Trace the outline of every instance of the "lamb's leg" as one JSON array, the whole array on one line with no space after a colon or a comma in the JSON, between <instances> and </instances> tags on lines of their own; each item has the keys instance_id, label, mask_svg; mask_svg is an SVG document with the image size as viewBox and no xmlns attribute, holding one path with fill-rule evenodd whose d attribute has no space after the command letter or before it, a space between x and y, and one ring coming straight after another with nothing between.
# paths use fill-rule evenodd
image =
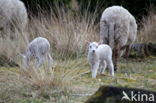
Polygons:
<instances>
[{"instance_id":1,"label":"lamb's leg","mask_svg":"<svg viewBox=\"0 0 156 103\"><path fill-rule=\"evenodd\" d=\"M51 57L50 53L47 55L48 59L48 68L51 69L52 67L53 62L53 58Z\"/></svg>"},{"instance_id":2,"label":"lamb's leg","mask_svg":"<svg viewBox=\"0 0 156 103\"><path fill-rule=\"evenodd\" d=\"M43 64L44 60L44 59L43 55L42 57L37 57L36 62L36 68L40 69L38 68Z\"/></svg>"},{"instance_id":3,"label":"lamb's leg","mask_svg":"<svg viewBox=\"0 0 156 103\"><path fill-rule=\"evenodd\" d=\"M23 62L24 62L24 69L28 68L29 67L29 63L30 59L27 57L23 57L25 58Z\"/></svg>"},{"instance_id":4,"label":"lamb's leg","mask_svg":"<svg viewBox=\"0 0 156 103\"><path fill-rule=\"evenodd\" d=\"M100 61L98 72L100 75L101 70L103 67L102 63Z\"/></svg>"},{"instance_id":5,"label":"lamb's leg","mask_svg":"<svg viewBox=\"0 0 156 103\"><path fill-rule=\"evenodd\" d=\"M100 69L100 74L104 74L104 72L107 66L106 61L103 61L99 64L101 64Z\"/></svg>"},{"instance_id":6,"label":"lamb's leg","mask_svg":"<svg viewBox=\"0 0 156 103\"><path fill-rule=\"evenodd\" d=\"M92 74L92 78L96 78L98 67L99 69L99 62L96 62L96 63L92 65L92 70L91 68Z\"/></svg>"},{"instance_id":7,"label":"lamb's leg","mask_svg":"<svg viewBox=\"0 0 156 103\"><path fill-rule=\"evenodd\" d=\"M103 70L103 61L100 61L98 72L100 75L101 73L102 68Z\"/></svg>"},{"instance_id":8,"label":"lamb's leg","mask_svg":"<svg viewBox=\"0 0 156 103\"><path fill-rule=\"evenodd\" d=\"M109 71L112 76L114 76L114 67L113 62L111 58L107 58L109 59L106 61L108 66Z\"/></svg>"}]
</instances>

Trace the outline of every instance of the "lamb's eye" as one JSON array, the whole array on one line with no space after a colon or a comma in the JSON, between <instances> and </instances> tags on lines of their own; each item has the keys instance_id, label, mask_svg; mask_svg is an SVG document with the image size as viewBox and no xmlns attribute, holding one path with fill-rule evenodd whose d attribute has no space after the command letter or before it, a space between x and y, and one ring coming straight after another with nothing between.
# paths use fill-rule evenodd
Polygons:
<instances>
[{"instance_id":1,"label":"lamb's eye","mask_svg":"<svg viewBox=\"0 0 156 103\"><path fill-rule=\"evenodd\" d=\"M91 46L88 47L91 48Z\"/></svg>"},{"instance_id":2,"label":"lamb's eye","mask_svg":"<svg viewBox=\"0 0 156 103\"><path fill-rule=\"evenodd\" d=\"M95 47L98 48L98 46Z\"/></svg>"}]
</instances>

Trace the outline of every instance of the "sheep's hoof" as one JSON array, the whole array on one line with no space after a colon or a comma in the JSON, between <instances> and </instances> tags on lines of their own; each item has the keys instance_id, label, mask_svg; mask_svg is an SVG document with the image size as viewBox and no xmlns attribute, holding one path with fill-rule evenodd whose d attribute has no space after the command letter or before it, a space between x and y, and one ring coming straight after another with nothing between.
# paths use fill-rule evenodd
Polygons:
<instances>
[{"instance_id":1,"label":"sheep's hoof","mask_svg":"<svg viewBox=\"0 0 156 103\"><path fill-rule=\"evenodd\" d=\"M114 71L117 72L117 68L114 68Z\"/></svg>"}]
</instances>

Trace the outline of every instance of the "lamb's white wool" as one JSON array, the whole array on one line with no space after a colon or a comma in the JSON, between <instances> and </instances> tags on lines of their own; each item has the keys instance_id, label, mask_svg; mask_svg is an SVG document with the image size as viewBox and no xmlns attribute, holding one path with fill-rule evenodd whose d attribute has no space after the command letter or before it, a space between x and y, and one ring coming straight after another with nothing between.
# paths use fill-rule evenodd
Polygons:
<instances>
[{"instance_id":1,"label":"lamb's white wool","mask_svg":"<svg viewBox=\"0 0 156 103\"><path fill-rule=\"evenodd\" d=\"M53 60L50 54L50 45L49 41L45 38L41 37L39 37L35 38L32 42L30 42L27 48L25 56L23 56L24 67L27 68L29 65L30 60L35 59L36 59L36 68L38 68L42 65L46 58L47 60L48 58L48 62L49 70L52 66L52 64Z\"/></svg>"},{"instance_id":2,"label":"lamb's white wool","mask_svg":"<svg viewBox=\"0 0 156 103\"><path fill-rule=\"evenodd\" d=\"M112 49L110 48L111 47L105 44L101 44L99 45L98 43L94 42L90 43L89 42L88 59L89 63L91 66L92 78L96 78L96 75L99 68L99 71L101 74L105 72L104 71L106 67L106 64L112 76L114 76L114 66L112 60Z\"/></svg>"},{"instance_id":3,"label":"lamb's white wool","mask_svg":"<svg viewBox=\"0 0 156 103\"><path fill-rule=\"evenodd\" d=\"M0 25L1 31L2 29L4 33L2 34L5 34L1 36L6 36L6 34L9 34L12 38L16 38L17 37L19 33L17 32L20 32L24 30L27 24L28 19L27 12L25 6L22 1L18 0L0 0Z\"/></svg>"},{"instance_id":4,"label":"lamb's white wool","mask_svg":"<svg viewBox=\"0 0 156 103\"><path fill-rule=\"evenodd\" d=\"M137 33L137 26L135 18L128 12L129 11L123 8L124 7L117 6L113 6L105 9L102 15L100 22L100 42L110 45L112 49L119 49L117 50L112 50L115 51L116 52L126 45L130 45L135 41ZM112 53L117 56L120 55L121 57L122 53L123 52L119 52L119 54L114 54L114 52ZM114 57L113 58L114 60Z\"/></svg>"}]
</instances>

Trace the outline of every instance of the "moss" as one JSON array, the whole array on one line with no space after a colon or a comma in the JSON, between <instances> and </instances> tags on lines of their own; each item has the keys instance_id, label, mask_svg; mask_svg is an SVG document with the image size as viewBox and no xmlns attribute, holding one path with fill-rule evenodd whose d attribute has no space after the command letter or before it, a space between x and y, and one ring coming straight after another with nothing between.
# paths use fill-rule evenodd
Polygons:
<instances>
[{"instance_id":1,"label":"moss","mask_svg":"<svg viewBox=\"0 0 156 103\"><path fill-rule=\"evenodd\" d=\"M101 91L97 91L94 96L95 97L101 96L102 94L102 92Z\"/></svg>"},{"instance_id":2,"label":"moss","mask_svg":"<svg viewBox=\"0 0 156 103\"><path fill-rule=\"evenodd\" d=\"M135 92L133 93L135 94L139 92L143 94L147 94L147 95L151 94L156 95L156 92L150 91L139 89L131 88L119 87L105 86L101 86L95 94L88 99L85 103L139 103L136 101L137 102L133 101L122 100L121 102L121 100L123 96L123 91L129 96L131 95L131 91ZM95 95L98 93L100 93L100 95Z\"/></svg>"}]
</instances>

